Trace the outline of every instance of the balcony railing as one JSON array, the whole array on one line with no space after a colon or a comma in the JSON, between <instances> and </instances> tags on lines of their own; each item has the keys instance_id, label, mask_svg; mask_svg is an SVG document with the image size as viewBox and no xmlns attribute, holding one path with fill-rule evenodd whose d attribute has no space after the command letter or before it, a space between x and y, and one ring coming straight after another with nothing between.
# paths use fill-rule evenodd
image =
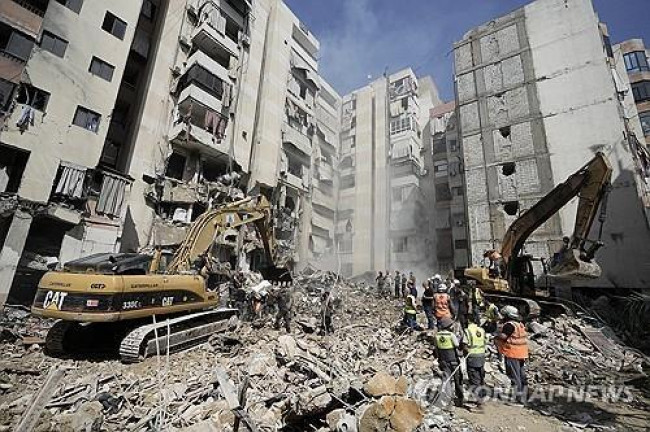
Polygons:
<instances>
[{"instance_id":1,"label":"balcony railing","mask_svg":"<svg viewBox=\"0 0 650 432\"><path fill-rule=\"evenodd\" d=\"M0 20L6 22L10 25L20 30L35 40L39 37L45 12L48 2L44 1L39 2L20 0L4 0L0 2Z\"/></svg>"}]
</instances>

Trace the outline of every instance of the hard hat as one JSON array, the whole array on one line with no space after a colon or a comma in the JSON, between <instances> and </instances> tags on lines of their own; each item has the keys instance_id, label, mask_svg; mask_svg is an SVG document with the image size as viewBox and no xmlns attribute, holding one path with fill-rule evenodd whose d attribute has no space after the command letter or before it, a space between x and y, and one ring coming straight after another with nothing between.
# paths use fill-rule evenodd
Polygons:
<instances>
[{"instance_id":1,"label":"hard hat","mask_svg":"<svg viewBox=\"0 0 650 432\"><path fill-rule=\"evenodd\" d=\"M439 274L435 274L433 277L434 281L435 280L441 281L442 279L440 275Z\"/></svg>"},{"instance_id":2,"label":"hard hat","mask_svg":"<svg viewBox=\"0 0 650 432\"><path fill-rule=\"evenodd\" d=\"M450 317L444 317L437 321L440 328L445 329L450 327L454 324L454 320Z\"/></svg>"},{"instance_id":3,"label":"hard hat","mask_svg":"<svg viewBox=\"0 0 650 432\"><path fill-rule=\"evenodd\" d=\"M455 285L460 285L460 281L458 279L454 279L453 282Z\"/></svg>"},{"instance_id":4,"label":"hard hat","mask_svg":"<svg viewBox=\"0 0 650 432\"><path fill-rule=\"evenodd\" d=\"M507 305L502 308L500 312L505 317L517 320L520 319L519 313L516 307L511 305Z\"/></svg>"},{"instance_id":5,"label":"hard hat","mask_svg":"<svg viewBox=\"0 0 650 432\"><path fill-rule=\"evenodd\" d=\"M443 293L447 292L447 287L444 283L440 283L437 287L437 291L441 293Z\"/></svg>"}]
</instances>

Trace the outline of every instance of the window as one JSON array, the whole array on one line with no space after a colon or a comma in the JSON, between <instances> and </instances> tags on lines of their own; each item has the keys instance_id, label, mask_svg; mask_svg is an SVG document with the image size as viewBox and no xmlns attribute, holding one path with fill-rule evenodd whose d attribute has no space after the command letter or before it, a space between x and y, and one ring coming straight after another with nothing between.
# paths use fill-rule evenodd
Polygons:
<instances>
[{"instance_id":1,"label":"window","mask_svg":"<svg viewBox=\"0 0 650 432\"><path fill-rule=\"evenodd\" d=\"M450 201L452 198L451 192L448 183L444 183L440 184L436 184L435 187L435 192L436 200L437 202Z\"/></svg>"},{"instance_id":2,"label":"window","mask_svg":"<svg viewBox=\"0 0 650 432\"><path fill-rule=\"evenodd\" d=\"M144 0L141 11L141 15L150 20L151 22L154 19L156 11L156 7L151 0Z\"/></svg>"},{"instance_id":3,"label":"window","mask_svg":"<svg viewBox=\"0 0 650 432\"><path fill-rule=\"evenodd\" d=\"M454 152L458 151L458 144L457 140L453 139L455 140L449 140L449 150L450 152Z\"/></svg>"},{"instance_id":4,"label":"window","mask_svg":"<svg viewBox=\"0 0 650 432\"><path fill-rule=\"evenodd\" d=\"M390 126L390 134L392 135L400 133L409 130L416 130L416 121L413 115L408 114L404 114L396 118L391 119Z\"/></svg>"},{"instance_id":5,"label":"window","mask_svg":"<svg viewBox=\"0 0 650 432\"><path fill-rule=\"evenodd\" d=\"M73 124L79 126L92 132L97 133L99 128L99 124L101 119L101 115L95 112L85 108L81 106L78 106L73 120Z\"/></svg>"},{"instance_id":6,"label":"window","mask_svg":"<svg viewBox=\"0 0 650 432\"><path fill-rule=\"evenodd\" d=\"M98 76L109 82L112 80L113 75L115 67L108 63L96 57L93 57L90 65L89 72L94 75Z\"/></svg>"},{"instance_id":7,"label":"window","mask_svg":"<svg viewBox=\"0 0 650 432\"><path fill-rule=\"evenodd\" d=\"M9 35L5 34L0 35L0 49L6 53L23 61L27 61L30 55L34 42L28 38L13 30Z\"/></svg>"},{"instance_id":8,"label":"window","mask_svg":"<svg viewBox=\"0 0 650 432\"><path fill-rule=\"evenodd\" d=\"M614 57L610 37L606 35L603 35L603 43L606 53L608 57L612 58Z\"/></svg>"},{"instance_id":9,"label":"window","mask_svg":"<svg viewBox=\"0 0 650 432\"><path fill-rule=\"evenodd\" d=\"M646 111L639 114L639 118L642 126L643 132L645 136L650 136L650 111Z\"/></svg>"},{"instance_id":10,"label":"window","mask_svg":"<svg viewBox=\"0 0 650 432\"><path fill-rule=\"evenodd\" d=\"M463 196L464 194L463 187L454 187L451 189L453 197L454 196Z\"/></svg>"},{"instance_id":11,"label":"window","mask_svg":"<svg viewBox=\"0 0 650 432\"><path fill-rule=\"evenodd\" d=\"M83 0L55 0L59 3L63 5L72 11L78 14L79 14L83 3Z\"/></svg>"},{"instance_id":12,"label":"window","mask_svg":"<svg viewBox=\"0 0 650 432\"><path fill-rule=\"evenodd\" d=\"M4 80L0 78L0 113L7 111L10 105L12 98L13 93L16 86L11 82Z\"/></svg>"},{"instance_id":13,"label":"window","mask_svg":"<svg viewBox=\"0 0 650 432\"><path fill-rule=\"evenodd\" d=\"M650 81L640 81L632 84L632 89L635 101L638 102L650 100Z\"/></svg>"},{"instance_id":14,"label":"window","mask_svg":"<svg viewBox=\"0 0 650 432\"><path fill-rule=\"evenodd\" d=\"M186 162L186 157L180 154L176 153L172 153L172 154L167 161L167 166L165 174L167 178L168 177L173 178L178 180L182 180Z\"/></svg>"},{"instance_id":15,"label":"window","mask_svg":"<svg viewBox=\"0 0 650 432\"><path fill-rule=\"evenodd\" d=\"M451 216L453 227L461 227L465 226L465 217L464 213L455 213Z\"/></svg>"},{"instance_id":16,"label":"window","mask_svg":"<svg viewBox=\"0 0 650 432\"><path fill-rule=\"evenodd\" d=\"M392 192L393 201L396 203L401 203L407 201L409 196L411 192L411 186L400 186L396 187L393 187Z\"/></svg>"},{"instance_id":17,"label":"window","mask_svg":"<svg viewBox=\"0 0 650 432\"><path fill-rule=\"evenodd\" d=\"M466 239L458 239L460 240L455 240L454 245L456 250L457 249L467 249L468 247L468 243Z\"/></svg>"},{"instance_id":18,"label":"window","mask_svg":"<svg viewBox=\"0 0 650 432\"><path fill-rule=\"evenodd\" d=\"M433 151L432 149L433 154L446 153L446 142L444 138L440 139L434 139L433 144Z\"/></svg>"},{"instance_id":19,"label":"window","mask_svg":"<svg viewBox=\"0 0 650 432\"><path fill-rule=\"evenodd\" d=\"M396 253L402 253L407 252L408 248L408 237L398 237L394 239L393 240L393 252Z\"/></svg>"},{"instance_id":20,"label":"window","mask_svg":"<svg viewBox=\"0 0 650 432\"><path fill-rule=\"evenodd\" d=\"M650 71L650 68L648 64L648 60L645 51L637 51L624 54L624 59L627 72L631 72Z\"/></svg>"},{"instance_id":21,"label":"window","mask_svg":"<svg viewBox=\"0 0 650 432\"><path fill-rule=\"evenodd\" d=\"M102 29L110 33L119 39L123 40L126 30L127 25L126 22L118 18L110 12L106 12L106 14L102 25Z\"/></svg>"},{"instance_id":22,"label":"window","mask_svg":"<svg viewBox=\"0 0 650 432\"><path fill-rule=\"evenodd\" d=\"M19 89L17 99L16 97L16 102L20 104L30 105L32 107L37 110L44 112L46 108L49 101L50 94L47 92L35 87L25 83L22 83Z\"/></svg>"},{"instance_id":23,"label":"window","mask_svg":"<svg viewBox=\"0 0 650 432\"><path fill-rule=\"evenodd\" d=\"M436 161L438 162L434 162L434 166L433 169L434 173L434 177L446 177L448 173L448 165L447 161Z\"/></svg>"},{"instance_id":24,"label":"window","mask_svg":"<svg viewBox=\"0 0 650 432\"><path fill-rule=\"evenodd\" d=\"M206 91L219 99L221 99L223 95L224 84L223 80L209 72L208 70L197 64L195 64L188 69L179 82L178 91L182 91L190 84L195 84L201 87Z\"/></svg>"},{"instance_id":25,"label":"window","mask_svg":"<svg viewBox=\"0 0 650 432\"><path fill-rule=\"evenodd\" d=\"M355 187L356 182L355 181L355 176L353 175L349 175L347 176L341 177L340 184L340 188L343 189L347 189Z\"/></svg>"},{"instance_id":26,"label":"window","mask_svg":"<svg viewBox=\"0 0 650 432\"><path fill-rule=\"evenodd\" d=\"M64 57L68 44L68 42L61 38L47 31L43 31L42 39L40 44L41 48L46 50L62 58Z\"/></svg>"}]
</instances>

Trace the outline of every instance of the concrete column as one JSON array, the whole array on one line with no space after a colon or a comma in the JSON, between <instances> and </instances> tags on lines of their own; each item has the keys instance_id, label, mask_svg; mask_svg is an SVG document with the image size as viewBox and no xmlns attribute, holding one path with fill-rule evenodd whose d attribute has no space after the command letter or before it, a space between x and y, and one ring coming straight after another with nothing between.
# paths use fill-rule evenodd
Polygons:
<instances>
[{"instance_id":1,"label":"concrete column","mask_svg":"<svg viewBox=\"0 0 650 432\"><path fill-rule=\"evenodd\" d=\"M9 293L19 261L22 254L33 218L29 213L21 210L16 210L0 253L0 305L4 305Z\"/></svg>"}]
</instances>

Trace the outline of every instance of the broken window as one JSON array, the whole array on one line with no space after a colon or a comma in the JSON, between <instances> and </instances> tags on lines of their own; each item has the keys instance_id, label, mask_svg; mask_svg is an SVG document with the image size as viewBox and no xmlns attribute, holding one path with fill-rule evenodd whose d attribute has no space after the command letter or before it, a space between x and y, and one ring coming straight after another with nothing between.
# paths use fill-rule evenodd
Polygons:
<instances>
[{"instance_id":1,"label":"broken window","mask_svg":"<svg viewBox=\"0 0 650 432\"><path fill-rule=\"evenodd\" d=\"M28 105L37 110L44 112L46 108L49 101L50 95L49 93L45 91L28 84L23 83L19 89L17 98L16 102L20 104Z\"/></svg>"},{"instance_id":2,"label":"broken window","mask_svg":"<svg viewBox=\"0 0 650 432\"><path fill-rule=\"evenodd\" d=\"M503 203L503 208L506 213L507 214L511 216L516 216L519 210L519 201L507 201Z\"/></svg>"},{"instance_id":3,"label":"broken window","mask_svg":"<svg viewBox=\"0 0 650 432\"><path fill-rule=\"evenodd\" d=\"M516 166L514 162L507 162L509 163L504 163L502 166L502 174L505 176L510 176L516 172Z\"/></svg>"},{"instance_id":4,"label":"broken window","mask_svg":"<svg viewBox=\"0 0 650 432\"><path fill-rule=\"evenodd\" d=\"M505 138L509 138L511 133L511 128L510 126L507 126L499 128L499 131L502 137Z\"/></svg>"},{"instance_id":5,"label":"broken window","mask_svg":"<svg viewBox=\"0 0 650 432\"><path fill-rule=\"evenodd\" d=\"M26 166L29 156L29 152L23 151L6 146L0 144L0 192L17 193L21 183L24 170Z\"/></svg>"},{"instance_id":6,"label":"broken window","mask_svg":"<svg viewBox=\"0 0 650 432\"><path fill-rule=\"evenodd\" d=\"M404 236L400 237L398 237L394 239L393 240L393 252L396 253L404 253L408 251L408 237Z\"/></svg>"},{"instance_id":7,"label":"broken window","mask_svg":"<svg viewBox=\"0 0 650 432\"><path fill-rule=\"evenodd\" d=\"M81 106L78 106L73 119L73 124L79 126L92 132L97 133L101 119L101 115L93 111L88 109Z\"/></svg>"},{"instance_id":8,"label":"broken window","mask_svg":"<svg viewBox=\"0 0 650 432\"><path fill-rule=\"evenodd\" d=\"M167 162L167 166L165 176L179 180L182 180L186 162L186 157L180 154L176 153L172 153L172 155L168 158Z\"/></svg>"},{"instance_id":9,"label":"broken window","mask_svg":"<svg viewBox=\"0 0 650 432\"><path fill-rule=\"evenodd\" d=\"M222 79L211 73L207 69L197 64L190 67L180 80L177 91L181 91L191 84L194 84L200 87L217 98L221 100L223 96L224 88L224 83Z\"/></svg>"},{"instance_id":10,"label":"broken window","mask_svg":"<svg viewBox=\"0 0 650 432\"><path fill-rule=\"evenodd\" d=\"M0 78L0 113L5 112L10 108L11 102L14 90L17 86L11 82L4 80Z\"/></svg>"},{"instance_id":11,"label":"broken window","mask_svg":"<svg viewBox=\"0 0 650 432\"><path fill-rule=\"evenodd\" d=\"M453 216L451 217L453 226L457 227L461 227L465 225L465 217L464 213L456 213L451 215Z\"/></svg>"},{"instance_id":12,"label":"broken window","mask_svg":"<svg viewBox=\"0 0 650 432\"><path fill-rule=\"evenodd\" d=\"M352 156L346 156L341 160L340 167L342 169L346 169L353 168L354 166L354 161Z\"/></svg>"},{"instance_id":13,"label":"broken window","mask_svg":"<svg viewBox=\"0 0 650 432\"><path fill-rule=\"evenodd\" d=\"M40 45L42 49L46 50L59 57L63 58L65 54L68 45L67 41L47 31L43 31L42 37Z\"/></svg>"},{"instance_id":14,"label":"broken window","mask_svg":"<svg viewBox=\"0 0 650 432\"><path fill-rule=\"evenodd\" d=\"M115 67L108 63L96 57L92 57L91 62L89 69L89 72L94 75L98 76L109 82L112 81L114 71Z\"/></svg>"},{"instance_id":15,"label":"broken window","mask_svg":"<svg viewBox=\"0 0 650 432\"><path fill-rule=\"evenodd\" d=\"M127 23L111 13L107 11L101 28L121 40L123 40L126 32Z\"/></svg>"}]
</instances>

